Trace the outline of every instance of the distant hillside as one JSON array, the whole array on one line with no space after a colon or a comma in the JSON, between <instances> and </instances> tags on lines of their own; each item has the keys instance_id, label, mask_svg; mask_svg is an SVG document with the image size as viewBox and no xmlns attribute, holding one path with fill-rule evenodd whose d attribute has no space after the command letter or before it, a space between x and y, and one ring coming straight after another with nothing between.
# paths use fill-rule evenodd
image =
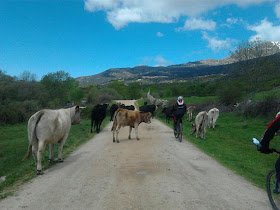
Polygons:
<instances>
[{"instance_id":1,"label":"distant hillside","mask_svg":"<svg viewBox=\"0 0 280 210\"><path fill-rule=\"evenodd\" d=\"M90 84L95 84L102 85L114 80L124 81L127 83L129 83L137 81L143 83L156 83L171 82L175 80L185 79L193 77L209 75L218 74L224 74L228 72L228 66L230 62L229 60L218 60L210 59L177 65L163 67L137 66L132 68L117 68L109 69L101 73L95 75L89 76L79 77L75 79L79 82L80 86L84 86Z\"/></svg>"},{"instance_id":2,"label":"distant hillside","mask_svg":"<svg viewBox=\"0 0 280 210\"><path fill-rule=\"evenodd\" d=\"M238 63L234 63L230 58L226 58L221 60L210 59L176 65L164 67L137 66L132 68L117 68L109 69L101 73L95 75L89 76L79 77L75 79L79 82L80 86L85 86L91 84L104 85L111 81L117 80L121 81L125 81L126 83L137 82L152 84L155 83L169 83L175 81L188 79L193 77L213 75L222 74L229 74L233 69L237 69ZM267 57L279 57L280 61L280 53L278 53Z\"/></svg>"}]
</instances>

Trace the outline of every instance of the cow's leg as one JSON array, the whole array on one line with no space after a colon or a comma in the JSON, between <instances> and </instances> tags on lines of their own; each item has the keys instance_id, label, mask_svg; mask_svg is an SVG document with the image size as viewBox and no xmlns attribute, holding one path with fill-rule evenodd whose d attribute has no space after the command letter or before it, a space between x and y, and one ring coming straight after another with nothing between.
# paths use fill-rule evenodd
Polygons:
<instances>
[{"instance_id":1,"label":"cow's leg","mask_svg":"<svg viewBox=\"0 0 280 210\"><path fill-rule=\"evenodd\" d=\"M134 126L136 138L137 140L141 140L140 139L138 136L138 125L136 123Z\"/></svg>"},{"instance_id":2,"label":"cow's leg","mask_svg":"<svg viewBox=\"0 0 280 210\"><path fill-rule=\"evenodd\" d=\"M100 131L100 120L96 121L96 132L99 133Z\"/></svg>"},{"instance_id":3,"label":"cow's leg","mask_svg":"<svg viewBox=\"0 0 280 210\"><path fill-rule=\"evenodd\" d=\"M58 162L63 162L64 161L62 157L62 153L63 147L68 136L68 135L69 134L65 135L61 141L59 141L58 156Z\"/></svg>"},{"instance_id":4,"label":"cow's leg","mask_svg":"<svg viewBox=\"0 0 280 210\"><path fill-rule=\"evenodd\" d=\"M121 125L118 125L116 131L116 140L118 144L119 142L119 138L118 137L119 131L121 127Z\"/></svg>"},{"instance_id":5,"label":"cow's leg","mask_svg":"<svg viewBox=\"0 0 280 210\"><path fill-rule=\"evenodd\" d=\"M204 126L202 130L202 137L205 141L206 128L208 126Z\"/></svg>"},{"instance_id":6,"label":"cow's leg","mask_svg":"<svg viewBox=\"0 0 280 210\"><path fill-rule=\"evenodd\" d=\"M91 132L92 134L93 130L92 127L93 129L93 124L94 122L91 118Z\"/></svg>"},{"instance_id":7,"label":"cow's leg","mask_svg":"<svg viewBox=\"0 0 280 210\"><path fill-rule=\"evenodd\" d=\"M115 141L115 136L116 128L115 127L111 128L113 129L113 144Z\"/></svg>"},{"instance_id":8,"label":"cow's leg","mask_svg":"<svg viewBox=\"0 0 280 210\"><path fill-rule=\"evenodd\" d=\"M46 144L44 141L39 141L38 145L37 158L37 175L41 175L43 174L42 169L42 163L41 165L42 159L42 155L44 151Z\"/></svg>"},{"instance_id":9,"label":"cow's leg","mask_svg":"<svg viewBox=\"0 0 280 210\"><path fill-rule=\"evenodd\" d=\"M96 133L97 131L97 120L95 120L94 123L94 129L93 129Z\"/></svg>"},{"instance_id":10,"label":"cow's leg","mask_svg":"<svg viewBox=\"0 0 280 210\"><path fill-rule=\"evenodd\" d=\"M131 139L131 135L132 127L131 125L129 128L129 134L128 139Z\"/></svg>"},{"instance_id":11,"label":"cow's leg","mask_svg":"<svg viewBox=\"0 0 280 210\"><path fill-rule=\"evenodd\" d=\"M101 125L103 120L100 120L98 124L98 131L99 133L101 129Z\"/></svg>"},{"instance_id":12,"label":"cow's leg","mask_svg":"<svg viewBox=\"0 0 280 210\"><path fill-rule=\"evenodd\" d=\"M198 138L200 131L199 126L196 126L196 138Z\"/></svg>"},{"instance_id":13,"label":"cow's leg","mask_svg":"<svg viewBox=\"0 0 280 210\"><path fill-rule=\"evenodd\" d=\"M37 164L37 157L38 147L38 143L37 142L33 142L32 147L32 153L35 160L36 166Z\"/></svg>"},{"instance_id":14,"label":"cow's leg","mask_svg":"<svg viewBox=\"0 0 280 210\"><path fill-rule=\"evenodd\" d=\"M53 162L54 158L53 159L54 151L54 144L50 143L49 146L49 161L52 162Z\"/></svg>"},{"instance_id":15,"label":"cow's leg","mask_svg":"<svg viewBox=\"0 0 280 210\"><path fill-rule=\"evenodd\" d=\"M213 120L213 128L215 128L216 121L215 117Z\"/></svg>"}]
</instances>

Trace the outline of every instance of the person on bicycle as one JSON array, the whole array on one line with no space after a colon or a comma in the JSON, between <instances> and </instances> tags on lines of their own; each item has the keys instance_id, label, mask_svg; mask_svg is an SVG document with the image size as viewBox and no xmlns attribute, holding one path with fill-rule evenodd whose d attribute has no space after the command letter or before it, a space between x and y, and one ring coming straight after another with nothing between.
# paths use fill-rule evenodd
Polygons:
<instances>
[{"instance_id":1,"label":"person on bicycle","mask_svg":"<svg viewBox=\"0 0 280 210\"><path fill-rule=\"evenodd\" d=\"M180 122L182 123L182 119L184 115L186 112L186 105L184 103L183 97L181 96L179 96L176 102L176 103L173 107L172 111L174 118L174 129L178 120Z\"/></svg>"},{"instance_id":2,"label":"person on bicycle","mask_svg":"<svg viewBox=\"0 0 280 210\"><path fill-rule=\"evenodd\" d=\"M265 131L258 147L256 148L262 153L267 154L272 153L271 149L269 149L269 144L270 142L273 138L275 134L280 128L280 115L274 119L271 123L269 123ZM276 177L279 183L280 181L280 157L279 157L275 165L276 173Z\"/></svg>"}]
</instances>

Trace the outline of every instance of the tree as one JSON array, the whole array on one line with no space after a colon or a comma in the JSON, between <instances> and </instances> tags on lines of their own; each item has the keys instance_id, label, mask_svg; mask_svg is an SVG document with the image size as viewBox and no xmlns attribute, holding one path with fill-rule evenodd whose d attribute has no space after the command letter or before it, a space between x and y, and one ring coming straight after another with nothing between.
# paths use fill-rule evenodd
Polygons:
<instances>
[{"instance_id":1,"label":"tree","mask_svg":"<svg viewBox=\"0 0 280 210\"><path fill-rule=\"evenodd\" d=\"M19 80L21 80L29 82L35 82L37 78L37 75L33 73L30 73L32 72L25 70L27 71L22 72L18 77Z\"/></svg>"},{"instance_id":2,"label":"tree","mask_svg":"<svg viewBox=\"0 0 280 210\"><path fill-rule=\"evenodd\" d=\"M50 100L51 100L54 106L61 105L74 99L71 97L71 93L73 93L78 86L78 82L67 73L63 71L59 71L54 73L50 73L42 77L41 83L45 86L48 91L50 96Z\"/></svg>"},{"instance_id":3,"label":"tree","mask_svg":"<svg viewBox=\"0 0 280 210\"><path fill-rule=\"evenodd\" d=\"M264 83L267 77L275 73L275 68L271 68L271 59L268 59L266 56L279 52L279 49L270 42L263 41L259 39L252 41L246 41L239 43L235 50L230 52L232 59L239 64L239 70L234 72L243 75L246 79L251 89L251 99L254 99L255 94L261 87L265 85Z\"/></svg>"}]
</instances>

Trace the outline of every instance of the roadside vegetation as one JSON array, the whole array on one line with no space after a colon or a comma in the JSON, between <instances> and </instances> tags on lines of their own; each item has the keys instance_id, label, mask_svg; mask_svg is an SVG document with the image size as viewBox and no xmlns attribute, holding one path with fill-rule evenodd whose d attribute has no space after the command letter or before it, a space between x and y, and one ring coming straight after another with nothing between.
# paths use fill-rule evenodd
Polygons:
<instances>
[{"instance_id":1,"label":"roadside vegetation","mask_svg":"<svg viewBox=\"0 0 280 210\"><path fill-rule=\"evenodd\" d=\"M264 189L265 189L265 178L268 171L274 168L274 165L278 156L274 154L266 155L258 152L255 145L253 145L251 141L253 137L260 139L267 125L272 119L260 117L245 117L233 112L229 113L221 113L217 121L215 130L207 128L206 141L199 138L195 138L195 134L191 136L191 122L194 123L194 119L190 122L187 121L186 116L184 116L183 125L183 137L199 148L204 152L215 159L223 165L238 174L242 176L256 185ZM276 136L271 143L271 147L280 149L280 136ZM158 119L173 129L173 122L167 123L163 114L159 114L157 118ZM174 143L180 143L176 141L174 136Z\"/></svg>"},{"instance_id":2,"label":"roadside vegetation","mask_svg":"<svg viewBox=\"0 0 280 210\"><path fill-rule=\"evenodd\" d=\"M27 127L27 123L20 123L13 125L5 125L0 127L0 171L0 177L5 176L6 180L0 184L0 198L3 198L12 193L18 186L27 181L37 176L36 173L36 168L34 158L31 156L28 160L22 161L27 151L28 146ZM78 148L79 146L95 136L95 133L90 133L90 119L82 119L81 124L72 126L70 131L69 136L64 146L63 151L63 158L65 158L72 152ZM56 144L54 158L55 156L55 163L49 163L48 158L49 150L48 145L46 148L42 158L43 170L48 168L54 164L59 164L61 163L56 163L57 157L58 144ZM104 128L108 124L109 120L109 116L107 116L103 122L101 127Z\"/></svg>"}]
</instances>

